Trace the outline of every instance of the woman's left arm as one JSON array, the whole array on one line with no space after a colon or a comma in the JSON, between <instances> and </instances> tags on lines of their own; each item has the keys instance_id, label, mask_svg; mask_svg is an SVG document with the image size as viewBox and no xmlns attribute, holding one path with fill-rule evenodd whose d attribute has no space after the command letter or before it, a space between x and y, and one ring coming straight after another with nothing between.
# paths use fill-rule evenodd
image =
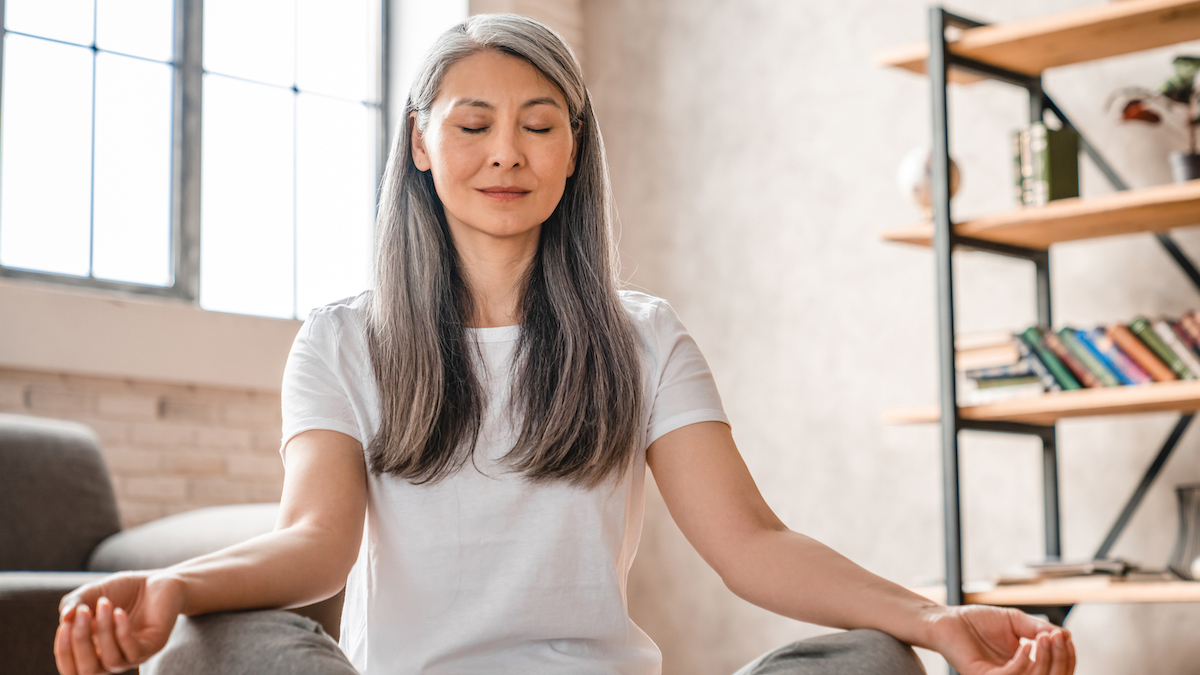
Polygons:
<instances>
[{"instance_id":1,"label":"woman's left arm","mask_svg":"<svg viewBox=\"0 0 1200 675\"><path fill-rule=\"evenodd\" d=\"M670 432L657 439L647 450L647 461L669 511L690 543L736 595L758 606L801 621L843 629L874 628L908 643L940 652L963 675L1032 673L1039 675L1069 675L1074 670L1074 649L1067 632L1016 610L982 606L947 608L871 573L817 541L788 529L765 503L735 445L728 424L702 421ZM1033 643L1037 644L1037 661L1030 660Z\"/></svg>"}]
</instances>

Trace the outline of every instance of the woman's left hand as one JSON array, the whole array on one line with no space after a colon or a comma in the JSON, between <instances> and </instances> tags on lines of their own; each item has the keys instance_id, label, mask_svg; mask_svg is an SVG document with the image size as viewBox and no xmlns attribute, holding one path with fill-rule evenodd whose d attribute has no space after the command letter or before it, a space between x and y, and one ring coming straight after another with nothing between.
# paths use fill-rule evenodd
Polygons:
<instances>
[{"instance_id":1,"label":"woman's left hand","mask_svg":"<svg viewBox=\"0 0 1200 675\"><path fill-rule=\"evenodd\" d=\"M947 608L933 621L933 648L942 654L956 671L964 675L1071 675L1075 667L1075 650L1068 631L1014 609L975 605Z\"/></svg>"}]
</instances>

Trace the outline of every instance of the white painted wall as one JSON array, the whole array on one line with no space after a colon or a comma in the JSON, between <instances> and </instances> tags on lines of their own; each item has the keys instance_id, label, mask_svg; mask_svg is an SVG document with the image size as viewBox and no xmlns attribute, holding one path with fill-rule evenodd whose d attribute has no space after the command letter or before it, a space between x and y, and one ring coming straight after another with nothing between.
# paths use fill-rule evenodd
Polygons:
<instances>
[{"instance_id":1,"label":"white painted wall","mask_svg":"<svg viewBox=\"0 0 1200 675\"><path fill-rule=\"evenodd\" d=\"M670 299L710 362L743 455L769 503L792 528L815 536L874 571L905 584L941 576L941 493L936 428L888 428L879 421L883 407L935 401L934 264L928 251L880 242L878 231L919 217L894 184L897 165L907 150L929 139L928 87L922 77L872 66L873 50L923 39L927 17L925 0L847 0L835 3L782 0L585 0L584 11L588 74L611 163L626 274L636 286ZM642 546L630 584L631 613L664 650L666 675L731 673L758 653L817 630L762 611L734 598L684 540L657 499L650 498ZM967 574L981 578L1041 555L1039 446L1027 439L964 434L962 460ZM1200 299L1149 235L1137 235L1060 246L1052 252L1055 313L1060 322L1087 324L1200 307ZM1094 550L1175 420L1170 414L1060 424L1064 542L1068 557L1086 557ZM1135 187L1169 181L1165 160L1177 132L1119 125L1100 108L1111 91L1127 84L1154 86L1169 73L1172 54L1200 52L1196 43L1050 71L1045 86ZM1140 672L1193 674L1200 659L1200 605L1079 606L1068 621L1079 645L1079 672L1095 675ZM1011 207L1009 131L1026 120L1022 92L989 82L951 91L953 152L964 171L956 212L967 216ZM958 256L960 330L1018 329L1034 321L1033 274L1026 264L973 254ZM1190 431L1113 553L1154 567L1164 564L1175 534L1173 485L1200 480L1200 436ZM984 20L1004 22L1092 4L1097 0L957 0L951 9ZM1177 232L1182 246L1200 258L1200 228ZM1082 175L1086 195L1108 190L1089 164Z\"/></svg>"}]
</instances>

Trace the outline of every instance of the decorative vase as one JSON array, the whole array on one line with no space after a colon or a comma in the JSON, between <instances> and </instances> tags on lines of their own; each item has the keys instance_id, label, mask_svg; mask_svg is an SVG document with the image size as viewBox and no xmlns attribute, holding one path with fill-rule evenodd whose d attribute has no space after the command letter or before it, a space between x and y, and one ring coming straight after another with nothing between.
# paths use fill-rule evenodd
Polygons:
<instances>
[{"instance_id":1,"label":"decorative vase","mask_svg":"<svg viewBox=\"0 0 1200 675\"><path fill-rule=\"evenodd\" d=\"M1179 514L1179 527L1176 541L1167 565L1171 572L1185 580L1196 580L1199 568L1196 562L1200 562L1200 484L1178 485L1176 491Z\"/></svg>"},{"instance_id":2,"label":"decorative vase","mask_svg":"<svg viewBox=\"0 0 1200 675\"><path fill-rule=\"evenodd\" d=\"M922 146L913 149L903 158L898 169L897 182L902 194L911 199L928 214L931 210L931 200L932 164L931 149L927 146ZM952 158L950 164L950 195L954 196L958 189L960 181L960 170Z\"/></svg>"},{"instance_id":3,"label":"decorative vase","mask_svg":"<svg viewBox=\"0 0 1200 675\"><path fill-rule=\"evenodd\" d=\"M1176 183L1185 182L1200 178L1200 154L1196 153L1185 153L1177 151L1172 151L1169 155L1169 161L1172 173L1173 179Z\"/></svg>"}]
</instances>

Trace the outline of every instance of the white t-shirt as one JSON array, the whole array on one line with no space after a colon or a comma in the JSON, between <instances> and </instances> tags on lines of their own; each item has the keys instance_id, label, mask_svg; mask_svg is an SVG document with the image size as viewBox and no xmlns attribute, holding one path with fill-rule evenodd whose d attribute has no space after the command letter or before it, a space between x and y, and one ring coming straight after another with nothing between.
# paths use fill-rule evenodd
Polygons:
<instances>
[{"instance_id":1,"label":"white t-shirt","mask_svg":"<svg viewBox=\"0 0 1200 675\"><path fill-rule=\"evenodd\" d=\"M475 459L453 475L433 484L415 485L390 475L369 475L367 516L362 550L348 578L339 644L361 674L376 675L499 673L648 674L661 672L661 652L627 615L627 574L639 543L644 509L645 448L664 433L700 421L728 421L704 356L666 301L638 292L620 291L620 297L640 335L646 408L641 415L644 440L629 471L617 482L590 489L558 483L532 485L497 462L512 446L519 426L506 419L511 357L520 326L468 329L480 343L488 371L483 383L489 394ZM380 409L366 341L365 314L368 292L314 310L298 333L288 359L282 385L283 443L309 429L326 429L348 434L366 447L378 428Z\"/></svg>"}]
</instances>

